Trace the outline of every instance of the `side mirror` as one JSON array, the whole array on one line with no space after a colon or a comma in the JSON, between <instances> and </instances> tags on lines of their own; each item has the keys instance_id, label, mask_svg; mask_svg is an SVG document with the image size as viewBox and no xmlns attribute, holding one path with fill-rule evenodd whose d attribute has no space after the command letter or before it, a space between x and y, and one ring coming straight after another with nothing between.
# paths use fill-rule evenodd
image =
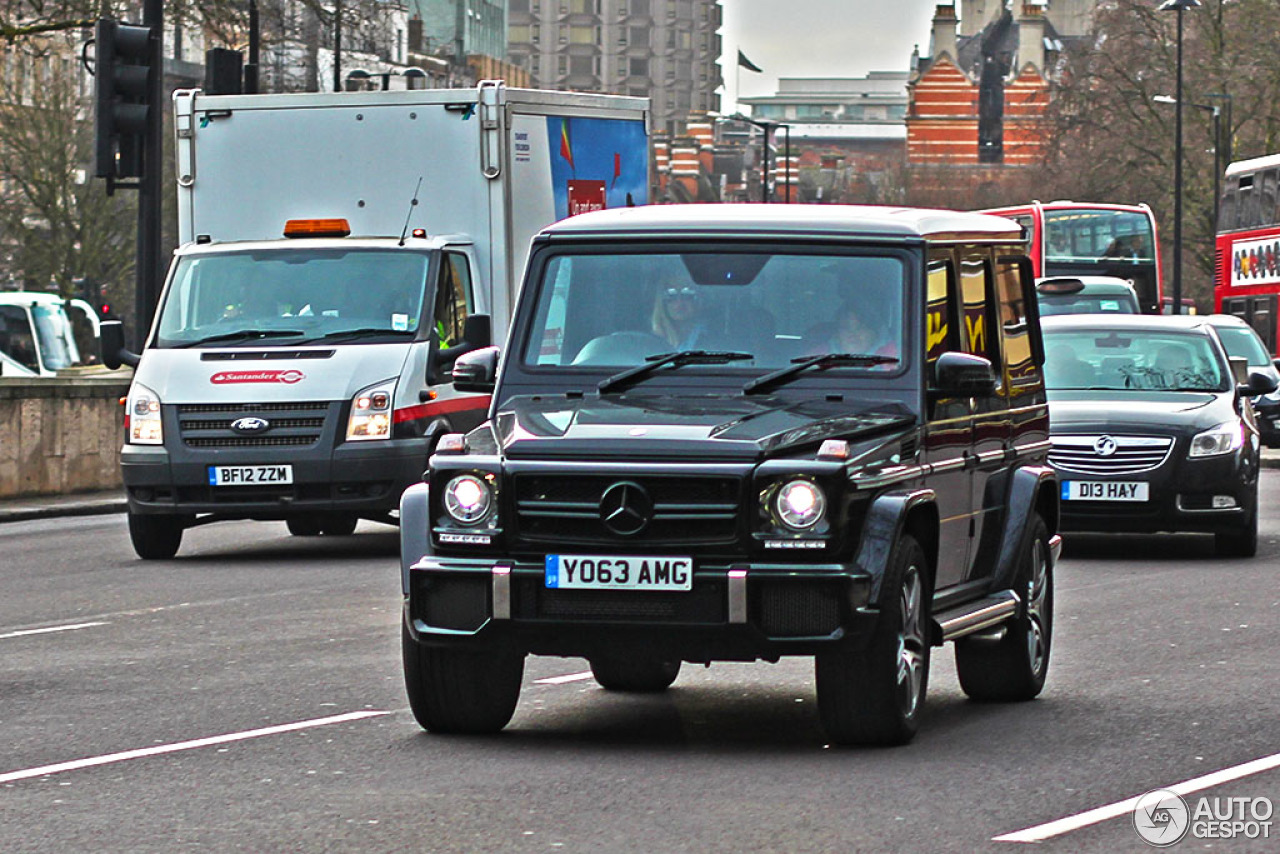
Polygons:
<instances>
[{"instance_id":1,"label":"side mirror","mask_svg":"<svg viewBox=\"0 0 1280 854\"><path fill-rule=\"evenodd\" d=\"M454 363L452 371L454 390L461 392L490 393L494 390L498 363L501 349L495 346L488 346L460 356Z\"/></svg>"},{"instance_id":2,"label":"side mirror","mask_svg":"<svg viewBox=\"0 0 1280 854\"><path fill-rule=\"evenodd\" d=\"M1246 384L1248 382L1249 372L1247 358L1236 356L1230 356L1228 359L1234 381L1238 385Z\"/></svg>"},{"instance_id":3,"label":"side mirror","mask_svg":"<svg viewBox=\"0 0 1280 854\"><path fill-rule=\"evenodd\" d=\"M976 355L952 351L943 353L934 364L934 374L933 391L936 397L986 397L994 394L998 386L994 368L990 360Z\"/></svg>"},{"instance_id":4,"label":"side mirror","mask_svg":"<svg viewBox=\"0 0 1280 854\"><path fill-rule=\"evenodd\" d=\"M489 316L484 314L474 314L464 320L462 340L452 347L433 349L429 358L427 370L427 383L449 382L448 378L441 375L463 354L490 346L492 342L491 320Z\"/></svg>"},{"instance_id":5,"label":"side mirror","mask_svg":"<svg viewBox=\"0 0 1280 854\"><path fill-rule=\"evenodd\" d=\"M125 349L123 323L118 320L103 320L100 325L100 343L102 363L111 370L116 370L123 364L136 367L140 360L140 356Z\"/></svg>"},{"instance_id":6,"label":"side mirror","mask_svg":"<svg viewBox=\"0 0 1280 854\"><path fill-rule=\"evenodd\" d=\"M1276 379L1267 374L1260 371L1250 371L1246 383L1237 385L1237 390L1241 395L1249 397L1257 397L1275 392L1280 385Z\"/></svg>"}]
</instances>

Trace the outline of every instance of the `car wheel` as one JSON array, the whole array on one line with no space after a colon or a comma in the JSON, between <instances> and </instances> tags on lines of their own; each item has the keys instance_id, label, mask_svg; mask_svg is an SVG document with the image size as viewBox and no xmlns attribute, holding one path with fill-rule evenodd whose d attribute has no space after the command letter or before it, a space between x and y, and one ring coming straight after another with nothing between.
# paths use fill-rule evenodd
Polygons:
<instances>
[{"instance_id":1,"label":"car wheel","mask_svg":"<svg viewBox=\"0 0 1280 854\"><path fill-rule=\"evenodd\" d=\"M332 513L325 515L321 523L323 534L327 536L348 536L353 534L358 522L358 515L342 513Z\"/></svg>"},{"instance_id":2,"label":"car wheel","mask_svg":"<svg viewBox=\"0 0 1280 854\"><path fill-rule=\"evenodd\" d=\"M128 516L128 526L131 540L136 554L144 560L160 560L173 558L179 550L186 524L186 517L170 515L136 514L131 512Z\"/></svg>"},{"instance_id":3,"label":"car wheel","mask_svg":"<svg viewBox=\"0 0 1280 854\"><path fill-rule=\"evenodd\" d=\"M294 517L286 519L286 523L289 533L294 536L319 536L322 532L322 527L321 520L315 516L308 516L306 517Z\"/></svg>"},{"instance_id":4,"label":"car wheel","mask_svg":"<svg viewBox=\"0 0 1280 854\"><path fill-rule=\"evenodd\" d=\"M606 690L624 692L662 692L674 683L681 669L682 661L671 661L641 656L633 658L606 657L590 659L591 671L598 684Z\"/></svg>"},{"instance_id":5,"label":"car wheel","mask_svg":"<svg viewBox=\"0 0 1280 854\"><path fill-rule=\"evenodd\" d=\"M931 651L928 634L930 589L927 557L918 542L908 534L898 541L884 580L886 600L867 648L854 650L842 649L821 653L816 658L816 684L820 719L829 738L837 744L868 745L898 745L912 740L918 728L918 718L926 696Z\"/></svg>"},{"instance_id":6,"label":"car wheel","mask_svg":"<svg viewBox=\"0 0 1280 854\"><path fill-rule=\"evenodd\" d=\"M406 689L411 709L417 721L424 729L438 733L482 734L500 731L510 721L516 708L524 670L524 656L506 647L489 647L481 651L467 651L427 647L414 640L407 628L402 626L402 655Z\"/></svg>"},{"instance_id":7,"label":"car wheel","mask_svg":"<svg viewBox=\"0 0 1280 854\"><path fill-rule=\"evenodd\" d=\"M962 638L956 641L955 650L957 671L962 691L974 700L1006 702L1031 700L1042 692L1047 676L1052 640L1053 602L1053 575L1047 526L1040 516L1034 515L1030 521L1031 537L1021 557L1013 588L1021 600L1016 616L1004 625L1004 635L997 640L980 637Z\"/></svg>"},{"instance_id":8,"label":"car wheel","mask_svg":"<svg viewBox=\"0 0 1280 854\"><path fill-rule=\"evenodd\" d=\"M1257 550L1257 538L1258 528L1256 504L1250 515L1250 519L1239 531L1225 532L1219 532L1215 534L1215 554L1220 557L1255 557Z\"/></svg>"}]
</instances>

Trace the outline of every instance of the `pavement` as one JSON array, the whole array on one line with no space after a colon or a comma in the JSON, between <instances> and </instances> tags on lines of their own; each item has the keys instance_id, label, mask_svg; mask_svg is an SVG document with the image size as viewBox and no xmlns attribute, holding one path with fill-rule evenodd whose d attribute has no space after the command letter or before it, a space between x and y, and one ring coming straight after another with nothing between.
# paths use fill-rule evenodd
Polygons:
<instances>
[{"instance_id":1,"label":"pavement","mask_svg":"<svg viewBox=\"0 0 1280 854\"><path fill-rule=\"evenodd\" d=\"M32 496L4 499L0 499L0 523L55 517L97 515L124 512L127 508L123 489L60 495ZM1280 449L1262 448L1261 463L1263 468L1280 469Z\"/></svg>"}]
</instances>

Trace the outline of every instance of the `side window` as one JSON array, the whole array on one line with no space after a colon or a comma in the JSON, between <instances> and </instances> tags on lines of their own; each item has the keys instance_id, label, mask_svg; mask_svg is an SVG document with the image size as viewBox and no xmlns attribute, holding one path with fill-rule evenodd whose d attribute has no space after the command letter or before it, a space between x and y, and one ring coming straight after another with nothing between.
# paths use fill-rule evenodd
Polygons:
<instances>
[{"instance_id":1,"label":"side window","mask_svg":"<svg viewBox=\"0 0 1280 854\"><path fill-rule=\"evenodd\" d=\"M31 325L25 310L21 306L0 306L0 350L11 358L34 371L40 371Z\"/></svg>"},{"instance_id":2,"label":"side window","mask_svg":"<svg viewBox=\"0 0 1280 854\"><path fill-rule=\"evenodd\" d=\"M958 342L958 324L955 315L955 301L952 296L956 289L954 266L948 253L944 251L931 254L928 267L926 319L926 363L929 369L942 353L959 349Z\"/></svg>"},{"instance_id":3,"label":"side window","mask_svg":"<svg viewBox=\"0 0 1280 854\"><path fill-rule=\"evenodd\" d=\"M999 349L996 335L995 300L991 298L994 294L990 261L986 251L967 247L961 254L960 274L963 324L963 347L965 352L985 357L995 365L999 365Z\"/></svg>"},{"instance_id":4,"label":"side window","mask_svg":"<svg viewBox=\"0 0 1280 854\"><path fill-rule=\"evenodd\" d=\"M1275 223L1275 219L1277 174L1276 170L1272 169L1262 173L1260 182L1258 226L1271 225Z\"/></svg>"},{"instance_id":5,"label":"side window","mask_svg":"<svg viewBox=\"0 0 1280 854\"><path fill-rule=\"evenodd\" d=\"M1222 195L1221 206L1217 227L1219 231L1226 231L1234 229L1235 225L1237 194L1235 187L1229 185Z\"/></svg>"},{"instance_id":6,"label":"side window","mask_svg":"<svg viewBox=\"0 0 1280 854\"><path fill-rule=\"evenodd\" d=\"M448 252L444 255L434 309L435 333L440 346L453 346L462 340L464 322L473 308L471 274L467 258L463 253Z\"/></svg>"},{"instance_id":7,"label":"side window","mask_svg":"<svg viewBox=\"0 0 1280 854\"><path fill-rule=\"evenodd\" d=\"M1028 312L1034 298L1033 281L1024 281L1018 260L1014 258L1001 258L996 267L996 293L998 304L1000 336L1003 342L1004 361L1003 366L1004 383L1012 397L1038 390L1043 384L1041 373L1037 368L1032 336L1038 334L1038 325L1031 322Z\"/></svg>"}]
</instances>

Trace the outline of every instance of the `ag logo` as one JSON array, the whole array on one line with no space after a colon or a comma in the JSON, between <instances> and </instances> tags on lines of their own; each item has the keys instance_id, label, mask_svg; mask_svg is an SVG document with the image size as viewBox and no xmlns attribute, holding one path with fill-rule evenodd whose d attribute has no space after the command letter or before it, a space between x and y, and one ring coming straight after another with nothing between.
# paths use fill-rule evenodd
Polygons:
<instances>
[{"instance_id":1,"label":"ag logo","mask_svg":"<svg viewBox=\"0 0 1280 854\"><path fill-rule=\"evenodd\" d=\"M1117 443L1111 436L1101 436L1095 441L1093 446L1096 454L1101 457L1109 457L1115 454L1117 450Z\"/></svg>"},{"instance_id":2,"label":"ag logo","mask_svg":"<svg viewBox=\"0 0 1280 854\"><path fill-rule=\"evenodd\" d=\"M243 434L250 435L265 432L270 426L269 422L264 419L254 416L247 416L232 421L230 426L235 432Z\"/></svg>"},{"instance_id":3,"label":"ag logo","mask_svg":"<svg viewBox=\"0 0 1280 854\"><path fill-rule=\"evenodd\" d=\"M1190 826L1190 812L1186 803L1177 793L1167 789L1157 789L1140 796L1134 808L1133 819L1135 828L1142 839L1154 847L1168 847L1181 841L1186 835Z\"/></svg>"}]
</instances>

